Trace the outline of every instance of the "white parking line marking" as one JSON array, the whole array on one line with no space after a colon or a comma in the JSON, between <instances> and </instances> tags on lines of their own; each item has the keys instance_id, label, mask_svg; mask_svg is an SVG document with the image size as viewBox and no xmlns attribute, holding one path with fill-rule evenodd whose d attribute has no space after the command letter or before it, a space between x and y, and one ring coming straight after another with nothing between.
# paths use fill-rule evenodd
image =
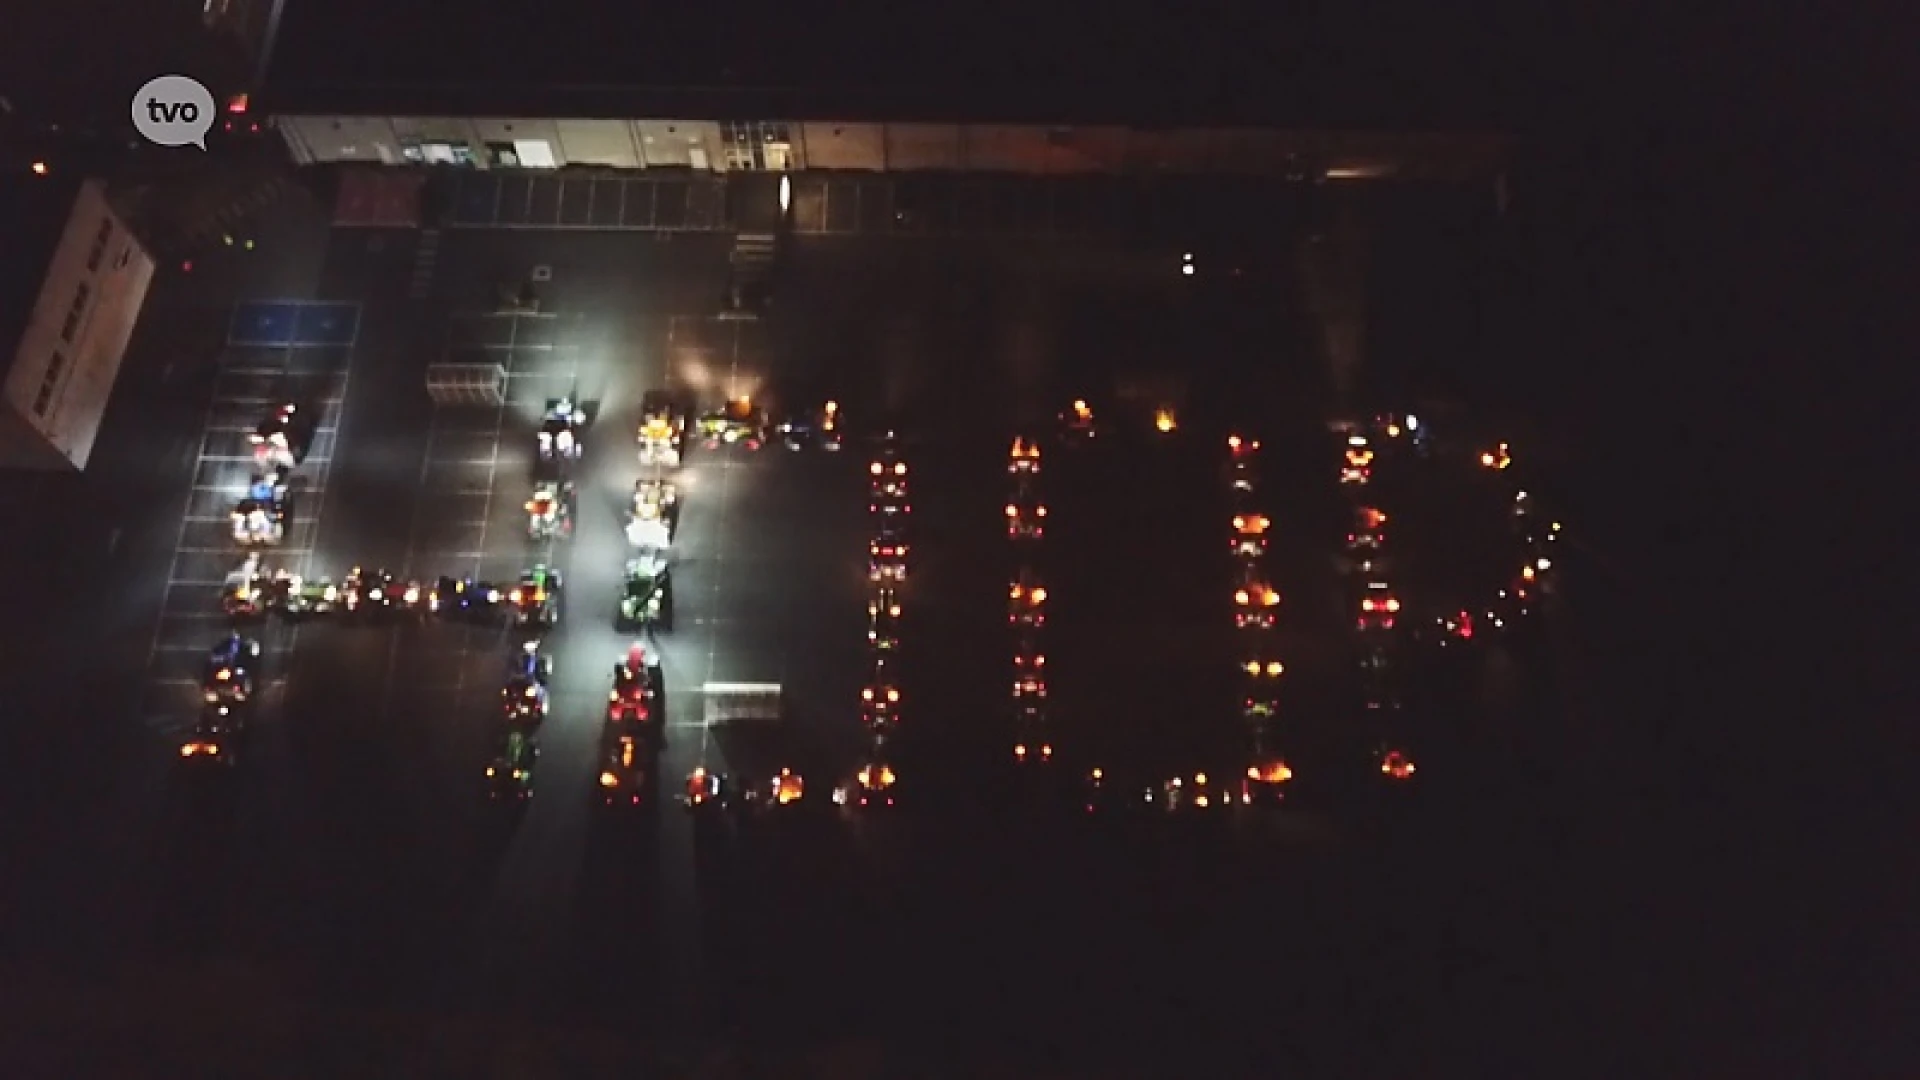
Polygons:
<instances>
[{"instance_id":1,"label":"white parking line marking","mask_svg":"<svg viewBox=\"0 0 1920 1080\"><path fill-rule=\"evenodd\" d=\"M227 616L222 612L210 612L202 610L188 611L167 611L163 603L162 613L168 620L182 620L211 621L226 620ZM188 583L174 583L178 584L190 584Z\"/></svg>"},{"instance_id":2,"label":"white parking line marking","mask_svg":"<svg viewBox=\"0 0 1920 1080\"><path fill-rule=\"evenodd\" d=\"M186 539L190 524L186 519L193 509L195 494L190 486L181 510L181 522L176 536L175 553L169 565L168 574L170 581L178 564L180 550ZM161 640L164 623L163 618L157 614L146 670L151 671ZM205 446L204 428L213 421L217 405L210 400L202 419L203 437L200 449L204 452ZM196 462L193 473L197 475L200 463Z\"/></svg>"},{"instance_id":3,"label":"white parking line marking","mask_svg":"<svg viewBox=\"0 0 1920 1080\"><path fill-rule=\"evenodd\" d=\"M568 372L526 371L521 372L509 371L505 373L508 379L524 378L529 379L545 378L550 379L570 379L576 377L574 373Z\"/></svg>"},{"instance_id":4,"label":"white parking line marking","mask_svg":"<svg viewBox=\"0 0 1920 1080\"><path fill-rule=\"evenodd\" d=\"M176 548L177 552L183 554L222 554L235 556L237 562L245 557L247 551L234 547L226 547L181 546ZM312 554L312 546L304 547L268 547L260 549L263 558L283 556L308 556Z\"/></svg>"},{"instance_id":5,"label":"white parking line marking","mask_svg":"<svg viewBox=\"0 0 1920 1080\"><path fill-rule=\"evenodd\" d=\"M428 459L423 463L428 468L436 466L449 467L474 467L485 466L491 469L497 465L499 459L497 454L491 457L454 459ZM425 487L424 468L421 486ZM485 491L491 494L491 487Z\"/></svg>"},{"instance_id":6,"label":"white parking line marking","mask_svg":"<svg viewBox=\"0 0 1920 1080\"><path fill-rule=\"evenodd\" d=\"M535 343L505 344L493 343L474 346L463 346L467 349L502 351L519 350L552 351L557 347L550 343L543 344Z\"/></svg>"}]
</instances>

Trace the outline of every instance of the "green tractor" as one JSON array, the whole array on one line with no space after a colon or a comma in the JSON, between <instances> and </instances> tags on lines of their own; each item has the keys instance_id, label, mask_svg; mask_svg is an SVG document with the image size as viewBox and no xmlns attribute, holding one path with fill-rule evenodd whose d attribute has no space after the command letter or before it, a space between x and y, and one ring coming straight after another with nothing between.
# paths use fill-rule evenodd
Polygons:
<instances>
[{"instance_id":1,"label":"green tractor","mask_svg":"<svg viewBox=\"0 0 1920 1080\"><path fill-rule=\"evenodd\" d=\"M625 632L647 627L670 631L673 617L673 594L669 567L664 557L654 553L648 553L627 562L626 579L616 621L616 629Z\"/></svg>"},{"instance_id":2,"label":"green tractor","mask_svg":"<svg viewBox=\"0 0 1920 1080\"><path fill-rule=\"evenodd\" d=\"M537 745L531 736L518 730L511 730L506 735L486 770L487 792L490 801L501 804L521 804L532 798L534 765L539 753Z\"/></svg>"}]
</instances>

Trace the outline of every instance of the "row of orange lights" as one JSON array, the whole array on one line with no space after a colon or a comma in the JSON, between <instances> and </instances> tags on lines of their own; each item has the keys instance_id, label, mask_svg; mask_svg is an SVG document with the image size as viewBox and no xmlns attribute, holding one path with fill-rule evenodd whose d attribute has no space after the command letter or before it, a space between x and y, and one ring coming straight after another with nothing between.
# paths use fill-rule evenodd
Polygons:
<instances>
[{"instance_id":1,"label":"row of orange lights","mask_svg":"<svg viewBox=\"0 0 1920 1080\"><path fill-rule=\"evenodd\" d=\"M1055 750L1043 733L1029 729L1028 717L1044 726L1044 702L1047 696L1044 655L1036 635L1045 625L1044 607L1050 592L1036 580L1031 567L1023 567L1016 580L1009 585L1009 624L1015 628L1014 678L1010 687L1018 715L1013 757L1018 763L1051 762ZM1022 501L1032 502L1033 523L1027 531L1028 537L1039 540L1045 533L1036 523L1048 516L1048 509L1029 488L1041 468L1041 449L1038 442L1016 436L1010 446L1008 470L1015 489L1014 499L1004 507L1010 538L1021 539ZM1091 422L1091 410L1083 399L1073 402L1074 419L1081 423ZM1035 734L1041 736L1040 742L1029 745Z\"/></svg>"},{"instance_id":2,"label":"row of orange lights","mask_svg":"<svg viewBox=\"0 0 1920 1080\"><path fill-rule=\"evenodd\" d=\"M1377 584L1381 590L1380 595L1365 595L1360 602L1361 616L1356 625L1364 631L1371 625L1384 630L1392 630L1402 603L1387 588L1386 583L1373 581L1373 561L1369 558L1363 565L1368 575L1370 587ZM1350 433L1345 450L1341 481L1349 486L1369 484L1376 455L1365 436ZM1380 768L1382 775L1394 780L1410 779L1416 768L1405 750L1388 749L1381 757ZM1389 520L1388 514L1374 506L1361 504L1356 507L1356 523L1365 533L1376 534ZM1399 438L1403 429L1393 420L1380 420L1375 424L1388 438ZM1358 535L1349 533L1349 543L1358 539Z\"/></svg>"},{"instance_id":3,"label":"row of orange lights","mask_svg":"<svg viewBox=\"0 0 1920 1080\"><path fill-rule=\"evenodd\" d=\"M1232 547L1250 575L1258 575L1258 565L1263 559L1272 522L1266 513L1242 512L1232 517ZM1246 768L1238 799L1242 805L1254 803L1257 789L1278 789L1293 779L1293 768L1281 758L1264 756ZM1234 592L1235 603L1243 609L1279 607L1282 596L1261 576L1255 576ZM1226 442L1237 472L1235 488L1251 496L1254 478L1242 465L1262 447L1259 441L1232 434ZM1245 702L1246 718L1258 725L1271 720L1274 714L1273 691L1251 686ZM1242 673L1253 682L1277 679L1285 675L1285 664L1279 660L1258 657L1241 662ZM1189 795L1196 808L1208 808L1214 803L1205 773L1195 775L1195 787L1202 789ZM1257 621L1246 625L1271 625Z\"/></svg>"}]
</instances>

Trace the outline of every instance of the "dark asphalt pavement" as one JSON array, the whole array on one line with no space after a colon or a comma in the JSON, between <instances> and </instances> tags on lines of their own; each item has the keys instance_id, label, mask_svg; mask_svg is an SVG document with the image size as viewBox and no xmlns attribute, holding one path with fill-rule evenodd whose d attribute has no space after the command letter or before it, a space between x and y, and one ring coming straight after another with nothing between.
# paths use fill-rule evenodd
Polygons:
<instances>
[{"instance_id":1,"label":"dark asphalt pavement","mask_svg":"<svg viewBox=\"0 0 1920 1080\"><path fill-rule=\"evenodd\" d=\"M75 580L113 676L44 707L78 716L26 796L60 826L22 839L7 946L25 970L57 958L75 979L244 968L253 997L408 1016L508 1016L682 1042L718 1032L883 1035L1037 1048L1158 1017L1222 1036L1275 1024L1269 1062L1312 1064L1331 1046L1370 1045L1381 1065L1476 1047L1454 1021L1489 1000L1520 1008L1557 959L1523 919L1556 896L1530 826L1513 813L1535 790L1512 780L1514 730L1549 722L1562 691L1543 659L1490 649L1434 684L1434 713L1502 720L1436 727L1434 781L1409 798L1382 798L1351 711L1350 638L1333 554L1344 528L1327 387L1280 258L1245 276L1180 277L1173 253L1118 244L808 236L797 242L770 318L744 324L711 318L727 272L723 235L456 230L441 235L427 298L414 300L415 234L325 229L292 210L263 235L260 268L216 262L162 282L89 482L121 493L74 538L108 568ZM700 833L678 809L609 820L591 804L609 671L632 637L613 630L641 393L656 386L802 406L837 398L857 433L897 426L913 465L912 578L904 589L902 814L896 819L806 820ZM670 792L695 763L758 772L790 762L812 776L815 799L857 763L866 591L865 443L837 455L693 450L681 479L686 510L676 543L677 626L662 635L671 731L659 778ZM211 798L182 787L171 750L190 714L197 653L218 629L217 582L240 559L221 536L255 409L288 392L322 408L321 439L299 473L295 528L275 561L338 579L355 563L416 578L471 573L502 583L535 560L566 570L568 614L546 641L557 668L531 806L505 814L480 797L510 630L446 625L268 625L268 692L234 781ZM1278 525L1270 572L1287 598L1276 643L1289 664L1289 743L1301 774L1335 777L1302 807L1260 819L1108 826L1025 804L1011 772L1005 589L1016 564L1001 515L1011 434L1037 432L1075 395L1093 400L1112 437L1070 454L1049 444L1044 483L1052 513L1037 557L1054 593L1047 647L1062 773L1100 764L1142 785L1203 768L1234 776L1244 765L1223 465L1229 429L1267 440L1261 497ZM530 544L524 514L541 405L571 388L591 412L574 537ZM350 345L272 349L222 346L231 301L329 301L356 320ZM790 712L778 737L740 740L700 725L703 682L781 682ZM504 407L433 408L420 388L425 363L482 356L509 370ZM1159 437L1127 387L1147 376L1184 384L1181 429ZM487 313L494 285L550 266L539 316ZM1438 564L1481 541L1411 537ZM1152 1050L1143 1030L1108 1040L1117 1055ZM1463 969L1462 948L1500 959ZM1373 1038L1383 1024L1422 1046Z\"/></svg>"}]
</instances>

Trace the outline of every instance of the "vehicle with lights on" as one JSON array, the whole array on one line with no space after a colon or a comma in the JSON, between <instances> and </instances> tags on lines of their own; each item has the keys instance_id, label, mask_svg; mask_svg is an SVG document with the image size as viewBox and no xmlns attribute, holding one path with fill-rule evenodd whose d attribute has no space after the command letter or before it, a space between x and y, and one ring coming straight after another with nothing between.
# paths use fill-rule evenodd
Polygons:
<instances>
[{"instance_id":1,"label":"vehicle with lights on","mask_svg":"<svg viewBox=\"0 0 1920 1080\"><path fill-rule=\"evenodd\" d=\"M771 779L766 788L765 803L771 809L789 809L797 807L803 802L806 794L806 788L803 776L792 768L782 767Z\"/></svg>"},{"instance_id":2,"label":"vehicle with lights on","mask_svg":"<svg viewBox=\"0 0 1920 1080\"><path fill-rule=\"evenodd\" d=\"M640 465L648 466L678 467L681 463L688 423L688 411L669 391L653 390L643 394L638 435Z\"/></svg>"},{"instance_id":3,"label":"vehicle with lights on","mask_svg":"<svg viewBox=\"0 0 1920 1080\"><path fill-rule=\"evenodd\" d=\"M570 481L564 482L538 482L524 507L528 515L527 535L530 541L543 542L572 536L576 497L575 485Z\"/></svg>"},{"instance_id":4,"label":"vehicle with lights on","mask_svg":"<svg viewBox=\"0 0 1920 1080\"><path fill-rule=\"evenodd\" d=\"M1386 544L1385 526L1389 519L1387 514L1377 508L1361 506L1355 509L1353 525L1345 540L1345 551L1350 568L1365 573L1384 567Z\"/></svg>"},{"instance_id":5,"label":"vehicle with lights on","mask_svg":"<svg viewBox=\"0 0 1920 1080\"><path fill-rule=\"evenodd\" d=\"M513 620L516 626L537 626L548 627L559 624L562 611L563 578L558 570L542 564L538 564L522 573L519 583L508 593L508 603L514 613Z\"/></svg>"},{"instance_id":6,"label":"vehicle with lights on","mask_svg":"<svg viewBox=\"0 0 1920 1080\"><path fill-rule=\"evenodd\" d=\"M1417 771L1415 762L1409 752L1398 747L1386 746L1376 751L1377 766L1383 779L1395 783L1402 783L1413 779Z\"/></svg>"},{"instance_id":7,"label":"vehicle with lights on","mask_svg":"<svg viewBox=\"0 0 1920 1080\"><path fill-rule=\"evenodd\" d=\"M1023 437L1015 437L1010 448L1008 472L1017 476L1038 474L1041 470L1042 451L1038 441L1031 441Z\"/></svg>"},{"instance_id":8,"label":"vehicle with lights on","mask_svg":"<svg viewBox=\"0 0 1920 1080\"><path fill-rule=\"evenodd\" d=\"M1509 444L1505 442L1500 442L1490 449L1482 452L1479 456L1480 465L1484 468L1496 471L1501 471L1510 468L1513 462Z\"/></svg>"},{"instance_id":9,"label":"vehicle with lights on","mask_svg":"<svg viewBox=\"0 0 1920 1080\"><path fill-rule=\"evenodd\" d=\"M776 429L787 449L797 452L812 449L834 452L842 449L844 433L839 402L829 400L819 409L793 414L779 424Z\"/></svg>"},{"instance_id":10,"label":"vehicle with lights on","mask_svg":"<svg viewBox=\"0 0 1920 1080\"><path fill-rule=\"evenodd\" d=\"M644 478L636 481L630 514L630 520L641 522L661 522L666 526L669 539L677 525L680 514L680 501L678 487L674 482L661 478Z\"/></svg>"},{"instance_id":11,"label":"vehicle with lights on","mask_svg":"<svg viewBox=\"0 0 1920 1080\"><path fill-rule=\"evenodd\" d=\"M1500 617L1503 624L1507 621L1524 618L1530 615L1536 600L1540 574L1531 563L1523 566L1506 588L1498 591L1496 599L1497 609L1502 613Z\"/></svg>"},{"instance_id":12,"label":"vehicle with lights on","mask_svg":"<svg viewBox=\"0 0 1920 1080\"><path fill-rule=\"evenodd\" d=\"M905 540L895 537L877 537L869 544L869 579L874 582L895 583L905 582L908 573L907 562L909 547Z\"/></svg>"},{"instance_id":13,"label":"vehicle with lights on","mask_svg":"<svg viewBox=\"0 0 1920 1080\"><path fill-rule=\"evenodd\" d=\"M1340 478L1342 486L1358 487L1368 484L1371 480L1374 453L1366 436L1354 434L1347 437Z\"/></svg>"},{"instance_id":14,"label":"vehicle with lights on","mask_svg":"<svg viewBox=\"0 0 1920 1080\"><path fill-rule=\"evenodd\" d=\"M1248 724L1259 727L1271 724L1279 718L1279 703L1277 695L1277 688L1271 685L1251 687L1241 702L1242 717Z\"/></svg>"},{"instance_id":15,"label":"vehicle with lights on","mask_svg":"<svg viewBox=\"0 0 1920 1080\"><path fill-rule=\"evenodd\" d=\"M1243 504L1259 484L1260 476L1257 460L1251 457L1233 457L1228 464L1228 478L1230 488L1236 498L1237 503Z\"/></svg>"},{"instance_id":16,"label":"vehicle with lights on","mask_svg":"<svg viewBox=\"0 0 1920 1080\"><path fill-rule=\"evenodd\" d=\"M852 809L882 809L896 807L898 774L882 747L876 746L848 780L833 792L833 802Z\"/></svg>"},{"instance_id":17,"label":"vehicle with lights on","mask_svg":"<svg viewBox=\"0 0 1920 1080\"><path fill-rule=\"evenodd\" d=\"M587 421L587 414L571 397L548 399L537 437L539 459L544 462L576 461L584 454L582 434Z\"/></svg>"},{"instance_id":18,"label":"vehicle with lights on","mask_svg":"<svg viewBox=\"0 0 1920 1080\"><path fill-rule=\"evenodd\" d=\"M875 538L884 543L904 543L907 538L907 518L896 515L882 515L874 521Z\"/></svg>"},{"instance_id":19,"label":"vehicle with lights on","mask_svg":"<svg viewBox=\"0 0 1920 1080\"><path fill-rule=\"evenodd\" d=\"M247 556L240 566L226 575L221 588L222 608L228 617L236 619L256 619L265 615L271 599L266 588L269 579L263 571L259 553L255 552Z\"/></svg>"},{"instance_id":20,"label":"vehicle with lights on","mask_svg":"<svg viewBox=\"0 0 1920 1080\"><path fill-rule=\"evenodd\" d=\"M1263 756L1248 766L1241 780L1240 801L1243 805L1276 805L1284 801L1295 772L1288 763L1278 756Z\"/></svg>"},{"instance_id":21,"label":"vehicle with lights on","mask_svg":"<svg viewBox=\"0 0 1920 1080\"><path fill-rule=\"evenodd\" d=\"M1269 689L1285 674L1285 666L1281 661L1256 657L1243 661L1242 672L1249 686L1263 690Z\"/></svg>"},{"instance_id":22,"label":"vehicle with lights on","mask_svg":"<svg viewBox=\"0 0 1920 1080\"><path fill-rule=\"evenodd\" d=\"M506 682L501 691L502 706L509 723L536 728L546 717L549 711L548 688L552 670L551 658L540 652L539 642L529 641L523 644L509 662Z\"/></svg>"},{"instance_id":23,"label":"vehicle with lights on","mask_svg":"<svg viewBox=\"0 0 1920 1080\"><path fill-rule=\"evenodd\" d=\"M241 705L252 699L254 688L254 672L261 653L260 643L234 632L219 641L209 650L203 681L203 700L210 705Z\"/></svg>"},{"instance_id":24,"label":"vehicle with lights on","mask_svg":"<svg viewBox=\"0 0 1920 1080\"><path fill-rule=\"evenodd\" d=\"M1387 631L1394 629L1401 604L1387 583L1372 580L1367 585L1361 599L1356 628L1364 632Z\"/></svg>"},{"instance_id":25,"label":"vehicle with lights on","mask_svg":"<svg viewBox=\"0 0 1920 1080\"><path fill-rule=\"evenodd\" d=\"M646 729L654 745L664 745L664 676L657 657L637 643L630 647L625 658L614 666L613 686L609 694L608 722L617 725L624 724Z\"/></svg>"},{"instance_id":26,"label":"vehicle with lights on","mask_svg":"<svg viewBox=\"0 0 1920 1080\"><path fill-rule=\"evenodd\" d=\"M1012 685L1012 695L1016 702L1036 700L1044 700L1047 696L1045 669L1046 658L1043 654L1023 648L1017 648L1014 658L1014 671Z\"/></svg>"},{"instance_id":27,"label":"vehicle with lights on","mask_svg":"<svg viewBox=\"0 0 1920 1080\"><path fill-rule=\"evenodd\" d=\"M1346 547L1349 552L1383 550L1386 541L1385 526L1390 519L1386 513L1374 507L1362 506L1355 509L1353 526L1346 539Z\"/></svg>"},{"instance_id":28,"label":"vehicle with lights on","mask_svg":"<svg viewBox=\"0 0 1920 1080\"><path fill-rule=\"evenodd\" d=\"M1232 519L1232 549L1235 557L1244 560L1260 559L1267 552L1268 534L1272 521L1264 514L1253 513L1249 514L1236 514Z\"/></svg>"},{"instance_id":29,"label":"vehicle with lights on","mask_svg":"<svg viewBox=\"0 0 1920 1080\"><path fill-rule=\"evenodd\" d=\"M1046 606L1048 591L1031 572L1023 569L1014 582L1010 584L1008 594L1008 620L1010 625L1022 629L1038 629L1046 626Z\"/></svg>"},{"instance_id":30,"label":"vehicle with lights on","mask_svg":"<svg viewBox=\"0 0 1920 1080\"><path fill-rule=\"evenodd\" d=\"M1229 435L1227 442L1230 458L1235 461L1250 459L1260 451L1262 445L1260 441L1235 433Z\"/></svg>"},{"instance_id":31,"label":"vehicle with lights on","mask_svg":"<svg viewBox=\"0 0 1920 1080\"><path fill-rule=\"evenodd\" d=\"M686 777L680 799L682 804L689 812L704 813L716 812L736 808L739 803L739 794L728 775L708 770L704 767L697 767Z\"/></svg>"},{"instance_id":32,"label":"vehicle with lights on","mask_svg":"<svg viewBox=\"0 0 1920 1080\"><path fill-rule=\"evenodd\" d=\"M264 588L271 607L285 617L293 619L330 613L341 607L343 595L339 587L328 577L309 578L280 568L267 577Z\"/></svg>"},{"instance_id":33,"label":"vehicle with lights on","mask_svg":"<svg viewBox=\"0 0 1920 1080\"><path fill-rule=\"evenodd\" d=\"M1529 493L1523 490L1516 493L1512 514L1512 522L1515 534L1519 539L1523 548L1536 555L1541 555L1559 541L1563 523L1549 520L1542 528L1540 516Z\"/></svg>"},{"instance_id":34,"label":"vehicle with lights on","mask_svg":"<svg viewBox=\"0 0 1920 1080\"><path fill-rule=\"evenodd\" d=\"M1191 777L1174 776L1156 791L1149 789L1148 801L1159 809L1172 813L1217 810L1231 808L1237 800L1230 793L1221 790L1210 775L1204 772L1197 772Z\"/></svg>"},{"instance_id":35,"label":"vehicle with lights on","mask_svg":"<svg viewBox=\"0 0 1920 1080\"><path fill-rule=\"evenodd\" d=\"M1068 442L1077 442L1091 440L1097 436L1098 428L1092 407L1086 399L1075 399L1059 416L1062 434Z\"/></svg>"},{"instance_id":36,"label":"vehicle with lights on","mask_svg":"<svg viewBox=\"0 0 1920 1080\"><path fill-rule=\"evenodd\" d=\"M1007 532L1009 537L1016 540L1031 540L1044 538L1044 522L1048 514L1048 507L1034 499L1023 499L1006 504L1004 511L1007 522Z\"/></svg>"},{"instance_id":37,"label":"vehicle with lights on","mask_svg":"<svg viewBox=\"0 0 1920 1080\"><path fill-rule=\"evenodd\" d=\"M874 656L874 672L860 691L860 722L877 734L888 734L899 717L900 705L900 689L893 675L893 665L887 662L887 654Z\"/></svg>"},{"instance_id":38,"label":"vehicle with lights on","mask_svg":"<svg viewBox=\"0 0 1920 1080\"><path fill-rule=\"evenodd\" d=\"M655 761L649 746L633 733L612 728L605 739L596 786L601 805L609 809L622 808L632 809L651 804L649 795Z\"/></svg>"},{"instance_id":39,"label":"vehicle with lights on","mask_svg":"<svg viewBox=\"0 0 1920 1080\"><path fill-rule=\"evenodd\" d=\"M1038 650L1031 636L1026 636L1016 643L1013 664L1016 681L1028 675L1044 677L1047 660L1046 656Z\"/></svg>"},{"instance_id":40,"label":"vehicle with lights on","mask_svg":"<svg viewBox=\"0 0 1920 1080\"><path fill-rule=\"evenodd\" d=\"M539 752L537 744L530 732L511 728L504 735L485 771L486 791L489 801L504 804L520 804L532 799L534 768Z\"/></svg>"},{"instance_id":41,"label":"vehicle with lights on","mask_svg":"<svg viewBox=\"0 0 1920 1080\"><path fill-rule=\"evenodd\" d=\"M1370 425L1371 432L1392 440L1407 439L1414 447L1416 452L1424 456L1430 451L1431 429L1414 414L1402 416L1391 413L1375 415Z\"/></svg>"},{"instance_id":42,"label":"vehicle with lights on","mask_svg":"<svg viewBox=\"0 0 1920 1080\"><path fill-rule=\"evenodd\" d=\"M1401 707L1395 666L1386 650L1376 646L1367 650L1362 656L1359 665L1359 686L1364 708L1370 712L1392 713L1398 711Z\"/></svg>"},{"instance_id":43,"label":"vehicle with lights on","mask_svg":"<svg viewBox=\"0 0 1920 1080\"><path fill-rule=\"evenodd\" d=\"M1108 814L1132 810L1144 804L1151 805L1151 796L1143 801L1137 791L1129 791L1102 767L1092 767L1082 779L1082 801L1085 811L1090 814Z\"/></svg>"},{"instance_id":44,"label":"vehicle with lights on","mask_svg":"<svg viewBox=\"0 0 1920 1080\"><path fill-rule=\"evenodd\" d=\"M903 608L893 587L883 585L870 600L868 606L869 625L867 635L869 646L878 651L889 652L897 648L899 640L899 625Z\"/></svg>"},{"instance_id":45,"label":"vehicle with lights on","mask_svg":"<svg viewBox=\"0 0 1920 1080\"><path fill-rule=\"evenodd\" d=\"M317 430L313 417L291 402L281 402L249 433L256 468L262 471L284 470L289 471L295 468L305 459Z\"/></svg>"},{"instance_id":46,"label":"vehicle with lights on","mask_svg":"<svg viewBox=\"0 0 1920 1080\"><path fill-rule=\"evenodd\" d=\"M889 451L869 463L870 500L876 502L891 500L904 501L908 498L908 487L909 465Z\"/></svg>"},{"instance_id":47,"label":"vehicle with lights on","mask_svg":"<svg viewBox=\"0 0 1920 1080\"><path fill-rule=\"evenodd\" d=\"M369 570L359 566L353 566L342 582L339 589L342 610L351 615L369 617L390 613L403 605L405 587L397 582L393 574L383 569Z\"/></svg>"},{"instance_id":48,"label":"vehicle with lights on","mask_svg":"<svg viewBox=\"0 0 1920 1080\"><path fill-rule=\"evenodd\" d=\"M1442 648L1470 643L1475 640L1479 624L1472 612L1462 609L1452 613L1436 616L1432 627L1434 640Z\"/></svg>"},{"instance_id":49,"label":"vehicle with lights on","mask_svg":"<svg viewBox=\"0 0 1920 1080\"><path fill-rule=\"evenodd\" d=\"M236 764L243 729L230 717L237 716L226 706L220 706L218 711L210 709L201 716L178 749L179 759L184 766L197 769L205 767L224 768Z\"/></svg>"},{"instance_id":50,"label":"vehicle with lights on","mask_svg":"<svg viewBox=\"0 0 1920 1080\"><path fill-rule=\"evenodd\" d=\"M1237 629L1269 630L1275 626L1277 609L1281 602L1280 594L1256 571L1249 569L1233 595L1235 625Z\"/></svg>"},{"instance_id":51,"label":"vehicle with lights on","mask_svg":"<svg viewBox=\"0 0 1920 1080\"><path fill-rule=\"evenodd\" d=\"M1015 740L1012 752L1016 765L1038 765L1051 764L1054 760L1054 749L1043 709L1036 703L1023 703L1016 714L1015 729Z\"/></svg>"},{"instance_id":52,"label":"vehicle with lights on","mask_svg":"<svg viewBox=\"0 0 1920 1080\"><path fill-rule=\"evenodd\" d=\"M234 542L242 546L277 545L284 541L291 501L285 473L278 469L269 469L255 474L250 481L245 495L230 513L231 534Z\"/></svg>"},{"instance_id":53,"label":"vehicle with lights on","mask_svg":"<svg viewBox=\"0 0 1920 1080\"><path fill-rule=\"evenodd\" d=\"M1155 408L1153 416L1153 424L1156 431L1161 434L1171 434L1178 429L1178 420L1177 411L1171 406L1162 405Z\"/></svg>"},{"instance_id":54,"label":"vehicle with lights on","mask_svg":"<svg viewBox=\"0 0 1920 1080\"><path fill-rule=\"evenodd\" d=\"M764 409L747 397L730 399L721 408L702 415L699 421L699 429L709 448L738 444L757 450L766 441L768 424Z\"/></svg>"},{"instance_id":55,"label":"vehicle with lights on","mask_svg":"<svg viewBox=\"0 0 1920 1080\"><path fill-rule=\"evenodd\" d=\"M862 713L862 725L875 734L890 733L898 724L901 693L886 665L878 663L872 679L861 691Z\"/></svg>"},{"instance_id":56,"label":"vehicle with lights on","mask_svg":"<svg viewBox=\"0 0 1920 1080\"><path fill-rule=\"evenodd\" d=\"M872 496L869 506L870 514L876 515L882 523L882 527L886 527L886 523L899 520L912 512L911 503L904 494L904 487L900 487L900 494L884 494Z\"/></svg>"},{"instance_id":57,"label":"vehicle with lights on","mask_svg":"<svg viewBox=\"0 0 1920 1080\"><path fill-rule=\"evenodd\" d=\"M615 621L616 629L624 632L649 627L670 631L673 619L673 592L670 566L665 556L656 551L647 551L626 563L625 583Z\"/></svg>"},{"instance_id":58,"label":"vehicle with lights on","mask_svg":"<svg viewBox=\"0 0 1920 1080\"><path fill-rule=\"evenodd\" d=\"M451 618L490 622L499 615L507 598L507 593L497 586L471 578L458 579L442 575L428 594L427 603L429 612Z\"/></svg>"}]
</instances>

